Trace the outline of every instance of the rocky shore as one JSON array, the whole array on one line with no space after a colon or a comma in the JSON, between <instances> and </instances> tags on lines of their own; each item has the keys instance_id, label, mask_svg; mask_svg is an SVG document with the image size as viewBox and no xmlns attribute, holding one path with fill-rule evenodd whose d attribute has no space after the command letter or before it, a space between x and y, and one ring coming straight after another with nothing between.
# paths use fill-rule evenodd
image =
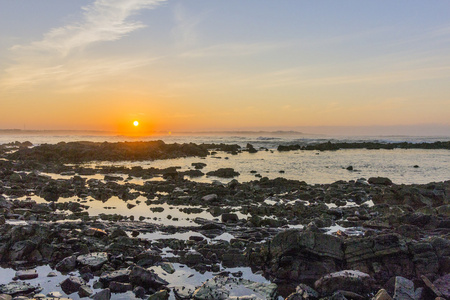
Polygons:
<instances>
[{"instance_id":1,"label":"rocky shore","mask_svg":"<svg viewBox=\"0 0 450 300\"><path fill-rule=\"evenodd\" d=\"M69 163L98 160L118 161L125 157L134 160L208 155L213 151L224 151L233 154L243 150L236 145L170 145L159 142L144 143L63 143L29 148L30 144L14 143L1 147L0 170L0 263L4 270L13 268L16 276L4 278L0 287L0 299L52 299L56 298L133 299L415 299L450 299L450 181L425 184L399 185L381 177L312 185L296 180L262 178L252 182L203 183L186 180L187 175L173 167L165 169L134 167L93 167ZM61 280L50 290L45 290L33 281L46 276L56 276ZM114 198L121 202L131 212L118 214L107 204ZM198 284L188 284L188 276L180 282L183 270L193 270L199 279ZM234 177L237 173L232 169L218 169L211 176ZM256 281L246 277L246 269L265 279ZM196 163L191 171L201 172L202 163ZM44 273L38 271L40 266L49 266L51 271ZM132 183L138 177L143 184Z\"/></svg>"},{"instance_id":2,"label":"rocky shore","mask_svg":"<svg viewBox=\"0 0 450 300\"><path fill-rule=\"evenodd\" d=\"M416 143L404 142L392 143L370 142L340 142L334 143L330 141L325 143L320 143L309 145L301 145L297 144L285 145L279 145L277 149L279 151L311 150L326 151L332 151L344 149L386 149L390 150L395 149L450 149L450 141L441 141L430 143Z\"/></svg>"}]
</instances>

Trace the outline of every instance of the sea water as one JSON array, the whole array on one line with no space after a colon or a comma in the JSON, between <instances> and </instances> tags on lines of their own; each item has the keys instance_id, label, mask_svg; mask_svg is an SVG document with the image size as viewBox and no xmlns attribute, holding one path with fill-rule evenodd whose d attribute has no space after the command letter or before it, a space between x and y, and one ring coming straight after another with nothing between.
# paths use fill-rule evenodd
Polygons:
<instances>
[{"instance_id":1,"label":"sea water","mask_svg":"<svg viewBox=\"0 0 450 300\"><path fill-rule=\"evenodd\" d=\"M321 151L301 150L285 152L280 152L276 150L279 145L299 144L304 145L327 142L378 142L382 143L401 142L420 143L424 142L449 141L450 136L433 136L429 137L419 136L336 136L265 133L261 135L257 133L212 135L199 134L183 135L164 135L140 137L134 137L103 135L60 135L38 134L16 134L0 135L0 144L16 141L29 141L36 145L45 143L54 144L60 142L82 141L103 142L140 141L162 140L167 143L214 143L237 144L244 148L249 142L257 149L263 149L254 154L243 152L237 155L232 155L220 152L205 158L193 157L151 161L96 162L95 165L116 166L136 166L162 168L177 166L180 172L193 169L191 163L202 162L208 165L201 171L205 173L222 168L232 168L241 174L234 178L241 182L246 182L265 177L272 179L279 177L295 180L305 181L309 184L319 184L330 183L340 180L354 180L378 176L387 177L397 184L420 184L450 180L450 150L432 149L398 149L388 150L348 149L333 151ZM231 180L206 175L189 179L201 182L211 182L218 180L225 183ZM352 172L346 169L352 165Z\"/></svg>"}]
</instances>

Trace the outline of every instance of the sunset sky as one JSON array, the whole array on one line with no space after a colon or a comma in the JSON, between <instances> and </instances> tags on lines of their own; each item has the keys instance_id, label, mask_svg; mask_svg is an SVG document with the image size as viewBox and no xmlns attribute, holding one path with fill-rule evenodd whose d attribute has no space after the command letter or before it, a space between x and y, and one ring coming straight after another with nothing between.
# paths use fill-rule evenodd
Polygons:
<instances>
[{"instance_id":1,"label":"sunset sky","mask_svg":"<svg viewBox=\"0 0 450 300\"><path fill-rule=\"evenodd\" d=\"M256 129L279 130L323 126L424 126L428 128L450 128L450 1L382 0L378 1L220 0L0 0L0 128L105 130L124 132L134 130L133 121L138 120L141 131L237 130Z\"/></svg>"}]
</instances>

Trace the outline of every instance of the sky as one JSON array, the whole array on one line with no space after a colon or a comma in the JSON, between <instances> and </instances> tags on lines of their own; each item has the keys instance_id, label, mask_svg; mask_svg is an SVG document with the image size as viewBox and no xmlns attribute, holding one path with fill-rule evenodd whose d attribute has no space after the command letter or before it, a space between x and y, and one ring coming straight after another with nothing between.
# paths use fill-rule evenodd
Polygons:
<instances>
[{"instance_id":1,"label":"sky","mask_svg":"<svg viewBox=\"0 0 450 300\"><path fill-rule=\"evenodd\" d=\"M430 134L450 131L450 1L385 0L375 1L230 0L0 0L0 128L35 129L103 130L118 132L249 130L288 130L322 128L378 128L388 134L392 128L405 128L410 131L424 130ZM135 119L141 123L137 128L132 125Z\"/></svg>"}]
</instances>

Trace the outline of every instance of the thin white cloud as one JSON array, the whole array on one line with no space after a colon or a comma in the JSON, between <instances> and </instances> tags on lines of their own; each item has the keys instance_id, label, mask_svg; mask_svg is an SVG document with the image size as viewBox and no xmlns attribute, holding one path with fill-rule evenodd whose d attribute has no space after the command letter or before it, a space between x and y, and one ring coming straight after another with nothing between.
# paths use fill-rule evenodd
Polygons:
<instances>
[{"instance_id":1,"label":"thin white cloud","mask_svg":"<svg viewBox=\"0 0 450 300\"><path fill-rule=\"evenodd\" d=\"M93 4L83 7L83 13L81 21L66 25L58 28L54 28L44 35L42 40L34 42L29 45L16 45L11 49L16 50L52 52L56 52L64 56L70 54L73 50L82 49L94 43L100 42L113 41L117 40L130 33L145 26L142 23L128 20L128 18L140 10L153 7L167 0L96 0Z\"/></svg>"},{"instance_id":2,"label":"thin white cloud","mask_svg":"<svg viewBox=\"0 0 450 300\"><path fill-rule=\"evenodd\" d=\"M31 87L52 82L61 85L61 89L73 88L76 90L98 79L104 79L108 76L114 76L122 72L145 65L155 60L155 58L141 58L137 57L129 58L107 57L97 58L78 53L94 43L115 41L140 28L145 27L142 23L130 20L131 16L143 9L152 8L167 0L97 0L91 4L83 7L83 13L80 20L51 30L45 34L41 40L33 42L27 45L16 45L11 48L12 59L14 62L7 67L0 81L0 88L10 89Z\"/></svg>"}]
</instances>

